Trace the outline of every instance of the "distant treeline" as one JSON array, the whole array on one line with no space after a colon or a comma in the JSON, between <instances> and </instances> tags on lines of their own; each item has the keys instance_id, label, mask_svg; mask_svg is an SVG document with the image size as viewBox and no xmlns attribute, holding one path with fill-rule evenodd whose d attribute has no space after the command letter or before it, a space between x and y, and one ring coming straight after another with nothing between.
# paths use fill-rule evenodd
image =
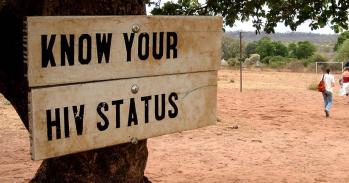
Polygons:
<instances>
[{"instance_id":1,"label":"distant treeline","mask_svg":"<svg viewBox=\"0 0 349 183\"><path fill-rule=\"evenodd\" d=\"M306 33L294 32L284 33L266 34L261 32L260 34L255 34L255 32L243 32L243 40L248 42L253 41L257 41L261 39L263 37L268 37L272 40L274 41L289 42L308 41L319 45L330 44L332 45L336 43L338 36L339 35L333 34L324 34ZM227 32L224 34L235 38L239 38L239 33L240 32L237 31Z\"/></svg>"}]
</instances>

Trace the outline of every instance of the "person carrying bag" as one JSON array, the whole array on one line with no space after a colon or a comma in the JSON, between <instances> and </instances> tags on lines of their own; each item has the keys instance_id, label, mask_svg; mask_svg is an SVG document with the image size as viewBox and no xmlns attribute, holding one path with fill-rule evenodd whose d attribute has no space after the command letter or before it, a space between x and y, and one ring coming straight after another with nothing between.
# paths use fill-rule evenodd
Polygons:
<instances>
[{"instance_id":1,"label":"person carrying bag","mask_svg":"<svg viewBox=\"0 0 349 183\"><path fill-rule=\"evenodd\" d=\"M325 84L323 78L324 80L324 74L323 76L317 87L318 91L320 92L324 92L325 90Z\"/></svg>"},{"instance_id":2,"label":"person carrying bag","mask_svg":"<svg viewBox=\"0 0 349 183\"><path fill-rule=\"evenodd\" d=\"M321 92L322 92L324 104L325 112L326 117L330 117L330 110L332 106L333 100L333 89L335 82L334 77L331 73L330 75L330 69L326 69L326 73L323 76L319 84L318 85L318 91Z\"/></svg>"}]
</instances>

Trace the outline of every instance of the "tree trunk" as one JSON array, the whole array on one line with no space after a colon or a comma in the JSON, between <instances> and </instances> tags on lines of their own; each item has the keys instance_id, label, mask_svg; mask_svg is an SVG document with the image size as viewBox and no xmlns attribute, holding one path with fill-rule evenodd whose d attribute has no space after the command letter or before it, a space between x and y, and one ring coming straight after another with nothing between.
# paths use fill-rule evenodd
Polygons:
<instances>
[{"instance_id":1,"label":"tree trunk","mask_svg":"<svg viewBox=\"0 0 349 183\"><path fill-rule=\"evenodd\" d=\"M19 115L25 126L28 130L28 110L27 101L28 83L24 76L26 72L23 61L23 32L23 20L25 16L37 16L44 15L48 16L59 15L145 15L145 0L60 0L0 0L0 21L1 25L0 32L0 91L11 103ZM144 176L144 171L146 164L148 153L145 139L137 144L124 144L61 157L44 160L42 164L31 182L145 182L148 180Z\"/></svg>"}]
</instances>

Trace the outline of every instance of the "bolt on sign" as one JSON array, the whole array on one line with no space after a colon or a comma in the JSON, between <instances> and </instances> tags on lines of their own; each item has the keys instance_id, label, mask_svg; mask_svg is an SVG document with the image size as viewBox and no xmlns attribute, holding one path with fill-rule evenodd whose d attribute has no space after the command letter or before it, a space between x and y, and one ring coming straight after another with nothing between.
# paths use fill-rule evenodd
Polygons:
<instances>
[{"instance_id":1,"label":"bolt on sign","mask_svg":"<svg viewBox=\"0 0 349 183\"><path fill-rule=\"evenodd\" d=\"M130 142L135 143L140 140L152 137L206 126L216 123L217 70L219 65L222 28L222 17L138 16L74 16L58 17L29 17L25 20L24 39L24 55L27 65L27 77L29 85L29 115L31 150L32 159L37 160L53 157Z\"/></svg>"}]
</instances>

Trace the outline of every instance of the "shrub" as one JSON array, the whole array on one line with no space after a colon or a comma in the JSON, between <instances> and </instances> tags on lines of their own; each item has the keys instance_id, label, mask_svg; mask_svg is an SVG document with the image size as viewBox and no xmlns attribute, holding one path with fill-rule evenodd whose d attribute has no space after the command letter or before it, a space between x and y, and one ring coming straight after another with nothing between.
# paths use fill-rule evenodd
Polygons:
<instances>
[{"instance_id":1,"label":"shrub","mask_svg":"<svg viewBox=\"0 0 349 183\"><path fill-rule=\"evenodd\" d=\"M257 42L256 53L260 55L262 59L268 56L272 56L276 55L274 53L275 48L273 47L274 45L272 43L271 39L267 37L264 37L262 38Z\"/></svg>"},{"instance_id":2,"label":"shrub","mask_svg":"<svg viewBox=\"0 0 349 183\"><path fill-rule=\"evenodd\" d=\"M254 42L249 42L246 47L245 49L245 53L249 58L251 54L255 54L256 53L257 41L252 41Z\"/></svg>"},{"instance_id":3,"label":"shrub","mask_svg":"<svg viewBox=\"0 0 349 183\"><path fill-rule=\"evenodd\" d=\"M288 45L289 55L291 57L292 57L296 58L297 56L296 57L297 48L297 44L295 43L291 43Z\"/></svg>"},{"instance_id":4,"label":"shrub","mask_svg":"<svg viewBox=\"0 0 349 183\"><path fill-rule=\"evenodd\" d=\"M349 58L349 39L348 39L344 41L337 51L336 55L336 59L337 61L341 61L343 62L348 60Z\"/></svg>"},{"instance_id":5,"label":"shrub","mask_svg":"<svg viewBox=\"0 0 349 183\"><path fill-rule=\"evenodd\" d=\"M269 59L269 66L273 68L285 68L289 69L293 71L303 71L304 69L304 67L303 62L295 58L291 58L278 56L274 56Z\"/></svg>"},{"instance_id":6,"label":"shrub","mask_svg":"<svg viewBox=\"0 0 349 183\"><path fill-rule=\"evenodd\" d=\"M278 56L275 56L271 57L269 61L270 63L275 62L280 62L284 60L285 58L286 57Z\"/></svg>"},{"instance_id":7,"label":"shrub","mask_svg":"<svg viewBox=\"0 0 349 183\"><path fill-rule=\"evenodd\" d=\"M258 53L262 59L269 56L287 56L288 54L288 49L282 42L278 41L276 42L267 37L262 37L257 43L256 50L255 48L256 53Z\"/></svg>"},{"instance_id":8,"label":"shrub","mask_svg":"<svg viewBox=\"0 0 349 183\"><path fill-rule=\"evenodd\" d=\"M296 43L291 43L288 45L289 55L291 57L297 58L300 59L304 59L309 58L314 55L314 54L316 50L317 49L315 45L308 41L300 41Z\"/></svg>"},{"instance_id":9,"label":"shrub","mask_svg":"<svg viewBox=\"0 0 349 183\"><path fill-rule=\"evenodd\" d=\"M278 42L274 42L272 43L275 49L274 52L275 52L274 55L277 56L281 56L285 57L288 56L289 52L287 47L280 41L276 41Z\"/></svg>"},{"instance_id":10,"label":"shrub","mask_svg":"<svg viewBox=\"0 0 349 183\"><path fill-rule=\"evenodd\" d=\"M265 64L269 64L270 57L271 59L272 57L273 56L268 56L264 58L261 60L261 63Z\"/></svg>"},{"instance_id":11,"label":"shrub","mask_svg":"<svg viewBox=\"0 0 349 183\"><path fill-rule=\"evenodd\" d=\"M273 68L277 68L284 67L290 60L291 59L280 56L273 56L275 57L271 57L269 61L269 66Z\"/></svg>"},{"instance_id":12,"label":"shrub","mask_svg":"<svg viewBox=\"0 0 349 183\"><path fill-rule=\"evenodd\" d=\"M251 54L251 56L249 58L245 59L245 64L248 65L256 65L258 61L259 63L260 61L260 56L257 54Z\"/></svg>"},{"instance_id":13,"label":"shrub","mask_svg":"<svg viewBox=\"0 0 349 183\"><path fill-rule=\"evenodd\" d=\"M316 46L308 41L301 41L297 43L297 47L296 52L295 54L297 58L301 59L304 58L308 58L312 56L314 55L312 54L314 54L316 50Z\"/></svg>"},{"instance_id":14,"label":"shrub","mask_svg":"<svg viewBox=\"0 0 349 183\"><path fill-rule=\"evenodd\" d=\"M338 36L337 41L336 45L335 43L334 51L338 51L341 46L345 40L349 39L349 31L346 31L342 33Z\"/></svg>"},{"instance_id":15,"label":"shrub","mask_svg":"<svg viewBox=\"0 0 349 183\"><path fill-rule=\"evenodd\" d=\"M288 64L287 62L286 68L294 72L300 72L304 71L304 65L302 61L298 60L294 60L290 61Z\"/></svg>"},{"instance_id":16,"label":"shrub","mask_svg":"<svg viewBox=\"0 0 349 183\"><path fill-rule=\"evenodd\" d=\"M11 103L7 100L5 100L4 103L4 105L11 105Z\"/></svg>"},{"instance_id":17,"label":"shrub","mask_svg":"<svg viewBox=\"0 0 349 183\"><path fill-rule=\"evenodd\" d=\"M315 72L316 70L316 64L315 63L311 63L306 66L306 70L309 72Z\"/></svg>"},{"instance_id":18,"label":"shrub","mask_svg":"<svg viewBox=\"0 0 349 183\"><path fill-rule=\"evenodd\" d=\"M222 43L222 58L226 60L230 58L233 58L238 56L240 52L240 45L239 40L228 36L223 36Z\"/></svg>"},{"instance_id":19,"label":"shrub","mask_svg":"<svg viewBox=\"0 0 349 183\"><path fill-rule=\"evenodd\" d=\"M229 65L235 67L233 66L238 66L240 63L238 59L236 58L231 58L227 60L227 62Z\"/></svg>"},{"instance_id":20,"label":"shrub","mask_svg":"<svg viewBox=\"0 0 349 183\"><path fill-rule=\"evenodd\" d=\"M342 69L342 65L340 64L335 64L321 63L323 64L318 64L318 72L322 73L326 73L325 72L328 67L330 69L332 73L341 73Z\"/></svg>"},{"instance_id":21,"label":"shrub","mask_svg":"<svg viewBox=\"0 0 349 183\"><path fill-rule=\"evenodd\" d=\"M305 59L303 63L304 63L304 66L307 66L312 63L319 62L327 62L328 60L327 58L322 55L318 54L316 54L307 59Z\"/></svg>"},{"instance_id":22,"label":"shrub","mask_svg":"<svg viewBox=\"0 0 349 183\"><path fill-rule=\"evenodd\" d=\"M327 62L328 60L329 59L324 56L320 54L316 54L312 56L311 59L313 59L313 63L318 62Z\"/></svg>"},{"instance_id":23,"label":"shrub","mask_svg":"<svg viewBox=\"0 0 349 183\"><path fill-rule=\"evenodd\" d=\"M314 82L312 83L308 86L309 91L310 90L317 91L317 88L318 84Z\"/></svg>"}]
</instances>

